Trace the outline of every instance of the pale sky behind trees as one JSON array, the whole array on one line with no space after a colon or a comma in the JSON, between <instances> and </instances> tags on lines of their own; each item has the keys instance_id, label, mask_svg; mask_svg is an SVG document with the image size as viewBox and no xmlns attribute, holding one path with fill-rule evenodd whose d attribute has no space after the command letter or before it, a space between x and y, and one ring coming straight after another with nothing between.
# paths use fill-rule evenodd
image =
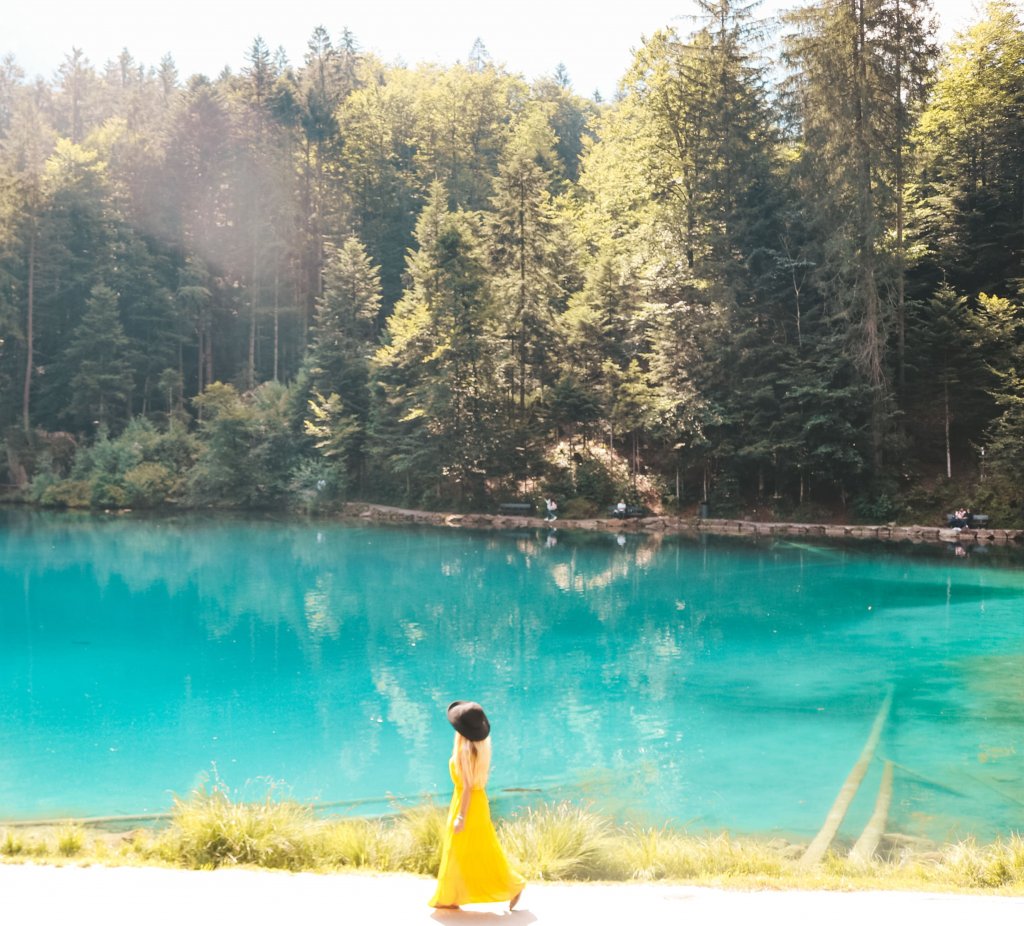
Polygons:
<instances>
[{"instance_id":1,"label":"pale sky behind trees","mask_svg":"<svg viewBox=\"0 0 1024 926\"><path fill-rule=\"evenodd\" d=\"M55 0L27 4L6 0L0 42L0 57L10 52L30 77L50 78L72 47L79 47L98 69L126 48L138 62L154 67L169 51L183 77L199 72L214 78L225 66L240 70L254 38L261 35L273 51L282 45L291 63L301 64L312 29L322 24L335 40L345 26L353 32L361 49L378 54L385 62L450 64L467 58L475 39L480 38L494 61L530 79L553 73L560 62L565 65L576 92L589 97L596 89L606 98L611 97L642 37L669 23L687 33L693 24L686 17L697 9L693 0L631 0L601 4L592 0L521 0L509 5L486 0L367 0L355 3L331 3L297 0L282 3L230 0L179 0L172 4L145 3L138 0ZM943 41L973 20L982 0L934 0ZM759 13L766 16L801 3L796 0L765 0Z\"/></svg>"}]
</instances>

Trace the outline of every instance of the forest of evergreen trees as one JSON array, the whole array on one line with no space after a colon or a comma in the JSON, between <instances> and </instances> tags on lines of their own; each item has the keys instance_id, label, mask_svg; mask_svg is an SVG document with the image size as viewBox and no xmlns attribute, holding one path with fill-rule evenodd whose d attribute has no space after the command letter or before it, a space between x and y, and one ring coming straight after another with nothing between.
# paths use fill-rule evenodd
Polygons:
<instances>
[{"instance_id":1,"label":"forest of evergreen trees","mask_svg":"<svg viewBox=\"0 0 1024 926\"><path fill-rule=\"evenodd\" d=\"M757 20L756 4L704 0L689 32L667 27L644 39L612 102L579 97L563 68L532 84L494 64L480 43L455 67L388 65L361 50L355 35L316 28L300 64L255 38L240 73L183 77L168 56L154 68L123 54L99 68L73 48L51 81L27 81L14 56L0 63L0 426L10 485L41 504L100 507L182 505L326 509L346 496L414 506L488 509L498 500L556 492L566 513L590 512L623 495L681 510L707 499L715 513L877 520L937 516L955 500L987 510L1001 527L1021 523L1024 468L1024 30L1017 6L998 0L946 47L937 47L929 0L812 0L775 23Z\"/></svg>"}]
</instances>

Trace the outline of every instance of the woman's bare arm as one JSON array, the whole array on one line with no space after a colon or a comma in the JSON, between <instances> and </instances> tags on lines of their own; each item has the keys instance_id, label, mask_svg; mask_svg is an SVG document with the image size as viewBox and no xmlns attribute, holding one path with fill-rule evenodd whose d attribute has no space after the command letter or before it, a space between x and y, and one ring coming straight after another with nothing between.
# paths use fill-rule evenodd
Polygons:
<instances>
[{"instance_id":1,"label":"woman's bare arm","mask_svg":"<svg viewBox=\"0 0 1024 926\"><path fill-rule=\"evenodd\" d=\"M453 827L453 831L457 833L462 831L465 824L465 820L468 810L471 794L471 788L464 785L461 797L458 815L456 816Z\"/></svg>"}]
</instances>

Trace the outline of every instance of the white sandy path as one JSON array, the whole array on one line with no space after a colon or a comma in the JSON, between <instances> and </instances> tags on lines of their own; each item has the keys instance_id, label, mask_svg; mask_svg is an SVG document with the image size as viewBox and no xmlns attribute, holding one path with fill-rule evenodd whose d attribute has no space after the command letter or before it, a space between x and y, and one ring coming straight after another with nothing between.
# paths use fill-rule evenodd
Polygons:
<instances>
[{"instance_id":1,"label":"white sandy path","mask_svg":"<svg viewBox=\"0 0 1024 926\"><path fill-rule=\"evenodd\" d=\"M510 914L499 905L483 905L461 911L433 911L425 905L434 884L429 880L405 875L312 875L236 869L204 872L149 868L60 867L0 864L0 924L64 924L171 924L175 926L236 923L246 926L290 926L297 923L368 924L375 926L405 926L413 924L537 924L651 926L690 924L785 924L789 926L886 926L892 924L918 926L1024 925L1024 897L1009 897L887 892L727 891L706 888L655 884L531 884L524 894L521 908Z\"/></svg>"}]
</instances>

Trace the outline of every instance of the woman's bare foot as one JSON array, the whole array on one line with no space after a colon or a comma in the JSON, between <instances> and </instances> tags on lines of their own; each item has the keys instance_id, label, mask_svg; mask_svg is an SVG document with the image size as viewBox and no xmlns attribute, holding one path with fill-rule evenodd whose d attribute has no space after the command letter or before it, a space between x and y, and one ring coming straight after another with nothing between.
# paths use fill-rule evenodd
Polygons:
<instances>
[{"instance_id":1,"label":"woman's bare foot","mask_svg":"<svg viewBox=\"0 0 1024 926\"><path fill-rule=\"evenodd\" d=\"M509 910L510 912L514 910L520 899L522 894L522 889L509 901Z\"/></svg>"},{"instance_id":2,"label":"woman's bare foot","mask_svg":"<svg viewBox=\"0 0 1024 926\"><path fill-rule=\"evenodd\" d=\"M459 905L436 905L435 909L459 910L461 909Z\"/></svg>"}]
</instances>

